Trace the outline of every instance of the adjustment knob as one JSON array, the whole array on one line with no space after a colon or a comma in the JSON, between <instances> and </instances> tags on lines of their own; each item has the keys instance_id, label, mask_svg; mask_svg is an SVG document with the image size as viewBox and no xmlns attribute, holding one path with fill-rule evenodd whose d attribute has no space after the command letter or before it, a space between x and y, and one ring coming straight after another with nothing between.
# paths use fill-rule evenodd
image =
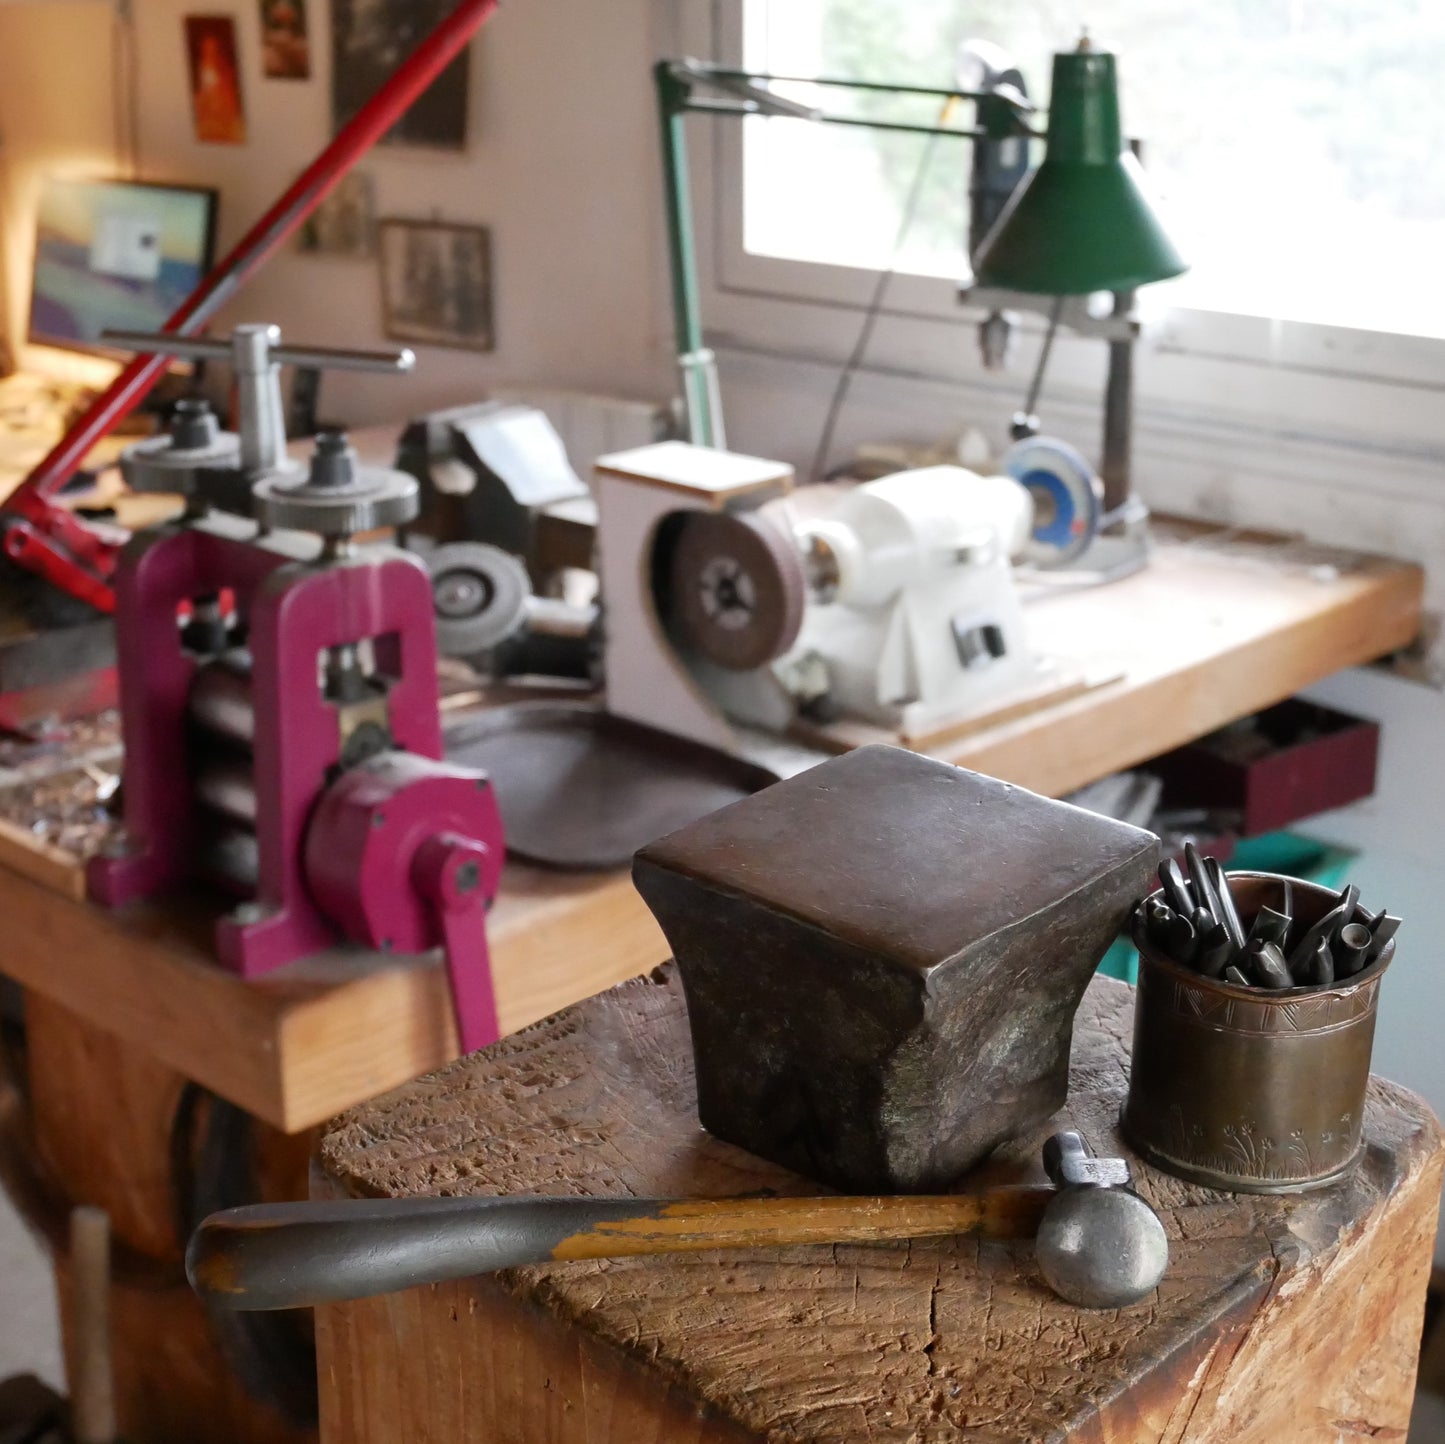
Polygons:
<instances>
[{"instance_id":1,"label":"adjustment knob","mask_svg":"<svg viewBox=\"0 0 1445 1444\"><path fill-rule=\"evenodd\" d=\"M306 478L298 483L291 472L274 473L259 480L253 489L258 517L270 528L307 531L328 538L340 538L380 528L403 525L418 515L420 490L414 477L389 468L363 466L344 432L325 432L318 436Z\"/></svg>"}]
</instances>

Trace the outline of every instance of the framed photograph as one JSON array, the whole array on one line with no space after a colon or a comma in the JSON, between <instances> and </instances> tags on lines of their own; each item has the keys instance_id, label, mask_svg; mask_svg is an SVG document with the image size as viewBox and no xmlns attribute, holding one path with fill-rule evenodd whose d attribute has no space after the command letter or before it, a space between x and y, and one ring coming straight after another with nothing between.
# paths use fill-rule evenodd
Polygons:
<instances>
[{"instance_id":1,"label":"framed photograph","mask_svg":"<svg viewBox=\"0 0 1445 1444\"><path fill-rule=\"evenodd\" d=\"M306 0L258 0L260 11L263 69L264 76L274 79L309 79L311 72Z\"/></svg>"},{"instance_id":2,"label":"framed photograph","mask_svg":"<svg viewBox=\"0 0 1445 1444\"><path fill-rule=\"evenodd\" d=\"M332 0L332 103L334 128L339 129L349 121L422 41L454 9L454 0ZM466 146L470 79L470 49L468 45L416 101L385 137L385 142L460 151Z\"/></svg>"},{"instance_id":3,"label":"framed photograph","mask_svg":"<svg viewBox=\"0 0 1445 1444\"><path fill-rule=\"evenodd\" d=\"M376 228L373 178L369 173L354 171L346 175L300 229L299 248L303 253L358 259L372 259L376 254Z\"/></svg>"},{"instance_id":4,"label":"framed photograph","mask_svg":"<svg viewBox=\"0 0 1445 1444\"><path fill-rule=\"evenodd\" d=\"M386 336L393 340L482 351L494 350L490 230L483 227L430 221L386 219L379 224L381 277Z\"/></svg>"},{"instance_id":5,"label":"framed photograph","mask_svg":"<svg viewBox=\"0 0 1445 1444\"><path fill-rule=\"evenodd\" d=\"M194 128L197 140L208 143L241 144L246 140L246 132L234 20L228 15L191 15L183 19L189 71Z\"/></svg>"}]
</instances>

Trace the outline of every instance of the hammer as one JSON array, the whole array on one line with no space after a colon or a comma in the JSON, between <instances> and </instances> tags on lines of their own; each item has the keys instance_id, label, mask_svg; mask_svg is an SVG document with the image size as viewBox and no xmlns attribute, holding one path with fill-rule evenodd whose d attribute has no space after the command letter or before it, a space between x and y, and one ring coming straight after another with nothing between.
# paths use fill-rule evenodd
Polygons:
<instances>
[{"instance_id":1,"label":"hammer","mask_svg":"<svg viewBox=\"0 0 1445 1444\"><path fill-rule=\"evenodd\" d=\"M942 1196L820 1197L753 1197L713 1200L660 1200L571 1197L421 1198L251 1205L218 1212L202 1222L190 1241L185 1265L193 1288L211 1303L234 1310L273 1310L338 1302L527 1264L719 1249L850 1242L870 1243L967 1233L1003 1239L1035 1236L1038 1260L1047 1282L1065 1300L1085 1308L1113 1308L1135 1302L1157 1286L1167 1263L1169 1245L1154 1210L1128 1188L1130 1173L1125 1159L1092 1157L1080 1134L1056 1134L1044 1147L1044 1166L1057 1187L1015 1186Z\"/></svg>"}]
</instances>

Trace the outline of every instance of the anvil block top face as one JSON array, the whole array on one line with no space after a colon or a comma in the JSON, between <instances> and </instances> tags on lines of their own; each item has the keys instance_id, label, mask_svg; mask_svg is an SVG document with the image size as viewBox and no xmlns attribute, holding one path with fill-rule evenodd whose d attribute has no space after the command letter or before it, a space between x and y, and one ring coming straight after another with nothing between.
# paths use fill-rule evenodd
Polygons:
<instances>
[{"instance_id":1,"label":"anvil block top face","mask_svg":"<svg viewBox=\"0 0 1445 1444\"><path fill-rule=\"evenodd\" d=\"M1159 848L1154 835L901 749L870 746L817 766L651 844L634 861L634 879L674 949L688 999L702 1124L715 1135L839 1188L861 1191L942 1188L1005 1139L1040 1123L1063 1104L1073 1017L1089 978L1137 899L1148 891Z\"/></svg>"}]
</instances>

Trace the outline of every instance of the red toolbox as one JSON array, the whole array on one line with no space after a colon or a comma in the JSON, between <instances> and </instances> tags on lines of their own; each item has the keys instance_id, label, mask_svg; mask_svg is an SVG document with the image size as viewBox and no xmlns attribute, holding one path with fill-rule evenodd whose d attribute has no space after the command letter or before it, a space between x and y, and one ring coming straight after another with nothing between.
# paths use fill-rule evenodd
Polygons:
<instances>
[{"instance_id":1,"label":"red toolbox","mask_svg":"<svg viewBox=\"0 0 1445 1444\"><path fill-rule=\"evenodd\" d=\"M1375 787L1379 739L1379 724L1299 699L1291 699L1149 762L1145 768L1163 779L1165 804L1170 807L1207 807L1211 812L1238 814L1240 835L1254 836L1283 828L1296 821L1371 796Z\"/></svg>"}]
</instances>

